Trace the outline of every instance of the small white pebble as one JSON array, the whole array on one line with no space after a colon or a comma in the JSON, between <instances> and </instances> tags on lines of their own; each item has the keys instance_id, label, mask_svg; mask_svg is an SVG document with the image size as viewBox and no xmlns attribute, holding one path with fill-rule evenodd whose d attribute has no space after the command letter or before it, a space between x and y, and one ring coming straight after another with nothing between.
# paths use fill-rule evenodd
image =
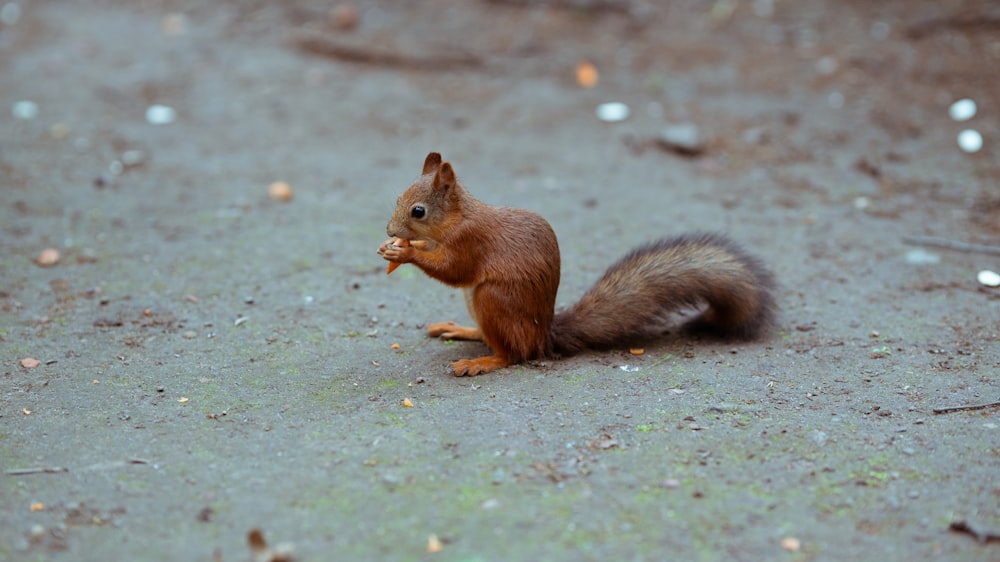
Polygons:
<instances>
[{"instance_id":1,"label":"small white pebble","mask_svg":"<svg viewBox=\"0 0 1000 562\"><path fill-rule=\"evenodd\" d=\"M907 263L917 265L936 264L940 262L940 256L920 248L914 249L907 252L905 259Z\"/></svg>"},{"instance_id":2,"label":"small white pebble","mask_svg":"<svg viewBox=\"0 0 1000 562\"><path fill-rule=\"evenodd\" d=\"M977 275L977 279L980 284L990 287L1000 287L1000 274L990 270L982 270Z\"/></svg>"},{"instance_id":3,"label":"small white pebble","mask_svg":"<svg viewBox=\"0 0 1000 562\"><path fill-rule=\"evenodd\" d=\"M151 124L156 125L171 124L176 118L176 111L172 108L168 106L157 104L147 107L145 118Z\"/></svg>"},{"instance_id":4,"label":"small white pebble","mask_svg":"<svg viewBox=\"0 0 1000 562\"><path fill-rule=\"evenodd\" d=\"M630 109L626 104L619 102L607 102L599 105L595 111L596 115L601 121L610 122L618 122L623 121L629 117L630 113Z\"/></svg>"},{"instance_id":5,"label":"small white pebble","mask_svg":"<svg viewBox=\"0 0 1000 562\"><path fill-rule=\"evenodd\" d=\"M28 120L34 119L38 113L38 106L35 102L28 100L24 100L13 103L11 112L16 119Z\"/></svg>"},{"instance_id":6,"label":"small white pebble","mask_svg":"<svg viewBox=\"0 0 1000 562\"><path fill-rule=\"evenodd\" d=\"M752 4L752 9L755 16L762 18L770 18L774 13L774 0L755 0Z\"/></svg>"},{"instance_id":7,"label":"small white pebble","mask_svg":"<svg viewBox=\"0 0 1000 562\"><path fill-rule=\"evenodd\" d=\"M137 166L143 162L145 158L145 154L139 150L127 150L122 153L120 160L123 165L127 168Z\"/></svg>"},{"instance_id":8,"label":"small white pebble","mask_svg":"<svg viewBox=\"0 0 1000 562\"><path fill-rule=\"evenodd\" d=\"M977 152L982 148L983 142L982 136L978 131L970 129L961 131L957 138L958 145L964 152L971 153Z\"/></svg>"},{"instance_id":9,"label":"small white pebble","mask_svg":"<svg viewBox=\"0 0 1000 562\"><path fill-rule=\"evenodd\" d=\"M834 73L839 68L839 64L836 58L831 56L825 56L818 59L815 64L815 68L818 73L822 75L829 75Z\"/></svg>"},{"instance_id":10,"label":"small white pebble","mask_svg":"<svg viewBox=\"0 0 1000 562\"><path fill-rule=\"evenodd\" d=\"M952 119L956 121L967 121L976 115L977 111L977 106L974 100L967 98L954 102L949 108L949 114Z\"/></svg>"},{"instance_id":11,"label":"small white pebble","mask_svg":"<svg viewBox=\"0 0 1000 562\"><path fill-rule=\"evenodd\" d=\"M891 27L887 22L881 21L875 21L870 28L870 36L874 39L880 41L887 39L891 31Z\"/></svg>"},{"instance_id":12,"label":"small white pebble","mask_svg":"<svg viewBox=\"0 0 1000 562\"><path fill-rule=\"evenodd\" d=\"M7 2L0 9L0 20L4 25L13 26L19 22L21 15L21 6L16 2Z\"/></svg>"}]
</instances>

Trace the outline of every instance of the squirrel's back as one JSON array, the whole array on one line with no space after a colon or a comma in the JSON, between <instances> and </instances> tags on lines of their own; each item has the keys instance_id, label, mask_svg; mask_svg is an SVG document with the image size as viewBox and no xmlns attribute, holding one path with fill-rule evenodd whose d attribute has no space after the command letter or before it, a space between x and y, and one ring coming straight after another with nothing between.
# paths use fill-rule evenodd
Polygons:
<instances>
[{"instance_id":1,"label":"squirrel's back","mask_svg":"<svg viewBox=\"0 0 1000 562\"><path fill-rule=\"evenodd\" d=\"M553 346L556 353L567 355L586 349L634 345L664 333L676 320L673 315L689 309L705 309L682 326L687 330L724 338L753 339L767 331L774 321L774 278L763 265L726 237L703 233L663 239L635 249L609 268L600 280L575 304L555 316L552 329Z\"/></svg>"}]
</instances>

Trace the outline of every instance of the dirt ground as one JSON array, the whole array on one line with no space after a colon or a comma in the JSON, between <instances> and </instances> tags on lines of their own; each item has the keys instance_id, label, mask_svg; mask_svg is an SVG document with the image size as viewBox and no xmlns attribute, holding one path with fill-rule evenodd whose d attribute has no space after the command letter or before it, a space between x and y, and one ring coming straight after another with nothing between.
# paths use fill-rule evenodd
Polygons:
<instances>
[{"instance_id":1,"label":"dirt ground","mask_svg":"<svg viewBox=\"0 0 1000 562\"><path fill-rule=\"evenodd\" d=\"M0 9L0 527L0 560L248 560L247 532L259 527L270 544L292 542L297 560L777 560L1000 560L1000 476L1000 407L934 413L934 409L1000 401L1000 291L976 282L979 270L1000 270L1000 254L912 244L912 235L992 246L1000 245L1000 11L995 1L633 0L356 1L354 14L329 2L18 1ZM668 336L636 356L623 349L526 364L468 380L447 374L449 361L484 353L482 344L430 340L421 328L429 321L468 320L460 295L406 265L389 277L376 251L395 201L432 150L442 152L471 191L484 201L533 209L548 218L562 243L560 307L573 302L620 254L656 237L698 230L726 232L770 265L781 285L779 326L767 340L736 345ZM701 141L683 150L664 142L660 132L678 123L696 127ZM594 111L603 102L623 102L632 112L623 122L602 122ZM963 97L977 101L977 115L962 123L949 116L949 105ZM966 154L955 141L964 128L982 133L982 150ZM597 66L599 83L580 87L574 69L584 59ZM293 186L287 203L267 197L275 180ZM43 268L35 260L45 247L60 251L59 263ZM157 103L175 110L162 125L146 110Z\"/></svg>"}]
</instances>

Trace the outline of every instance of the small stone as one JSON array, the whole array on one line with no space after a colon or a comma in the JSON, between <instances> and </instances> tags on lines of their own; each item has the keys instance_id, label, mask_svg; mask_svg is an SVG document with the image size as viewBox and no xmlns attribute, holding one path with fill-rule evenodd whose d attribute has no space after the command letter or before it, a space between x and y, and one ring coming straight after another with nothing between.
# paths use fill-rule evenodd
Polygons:
<instances>
[{"instance_id":1,"label":"small stone","mask_svg":"<svg viewBox=\"0 0 1000 562\"><path fill-rule=\"evenodd\" d=\"M818 445L822 447L827 443L828 437L826 433L820 430L814 430L811 436L813 441Z\"/></svg>"},{"instance_id":2,"label":"small stone","mask_svg":"<svg viewBox=\"0 0 1000 562\"><path fill-rule=\"evenodd\" d=\"M56 140L61 140L67 137L70 131L69 127L66 123L58 122L52 125L49 130L49 133L52 138Z\"/></svg>"},{"instance_id":3,"label":"small stone","mask_svg":"<svg viewBox=\"0 0 1000 562\"><path fill-rule=\"evenodd\" d=\"M33 524L29 531L29 539L33 542L37 542L41 540L47 532L45 527L40 524Z\"/></svg>"},{"instance_id":4,"label":"small stone","mask_svg":"<svg viewBox=\"0 0 1000 562\"><path fill-rule=\"evenodd\" d=\"M787 537L781 540L781 545L784 550L791 552L798 552L801 548L801 541L794 537Z\"/></svg>"},{"instance_id":5,"label":"small stone","mask_svg":"<svg viewBox=\"0 0 1000 562\"><path fill-rule=\"evenodd\" d=\"M661 132L657 140L665 148L672 151L687 155L697 155L704 151L705 147L699 128L694 123L679 123L667 126Z\"/></svg>"},{"instance_id":6,"label":"small stone","mask_svg":"<svg viewBox=\"0 0 1000 562\"><path fill-rule=\"evenodd\" d=\"M58 263L61 256L59 250L52 248L46 248L40 252L36 260L37 264L44 267L52 266Z\"/></svg>"},{"instance_id":7,"label":"small stone","mask_svg":"<svg viewBox=\"0 0 1000 562\"><path fill-rule=\"evenodd\" d=\"M829 75L835 73L839 66L837 59L831 56L825 56L818 59L815 64L816 71L822 75Z\"/></svg>"},{"instance_id":8,"label":"small stone","mask_svg":"<svg viewBox=\"0 0 1000 562\"><path fill-rule=\"evenodd\" d=\"M33 369L37 367L41 364L39 360L35 358L31 357L26 357L21 360L20 363L24 368Z\"/></svg>"},{"instance_id":9,"label":"small stone","mask_svg":"<svg viewBox=\"0 0 1000 562\"><path fill-rule=\"evenodd\" d=\"M626 120L630 115L630 109L626 104L619 102L609 102L600 104L596 109L595 114L601 121L608 122L620 122Z\"/></svg>"},{"instance_id":10,"label":"small stone","mask_svg":"<svg viewBox=\"0 0 1000 562\"><path fill-rule=\"evenodd\" d=\"M164 36L173 37L181 35L185 33L187 28L187 21L186 16L182 13L172 13L165 15L161 22L161 30Z\"/></svg>"},{"instance_id":11,"label":"small stone","mask_svg":"<svg viewBox=\"0 0 1000 562\"><path fill-rule=\"evenodd\" d=\"M158 104L154 104L147 108L145 116L148 123L155 125L163 125L173 123L176 118L176 111L172 108L168 106Z\"/></svg>"},{"instance_id":12,"label":"small stone","mask_svg":"<svg viewBox=\"0 0 1000 562\"><path fill-rule=\"evenodd\" d=\"M978 282L983 285L989 287L1000 287L1000 274L990 270L983 270L978 272L977 277Z\"/></svg>"},{"instance_id":13,"label":"small stone","mask_svg":"<svg viewBox=\"0 0 1000 562\"><path fill-rule=\"evenodd\" d=\"M142 164L145 159L145 154L140 150L127 150L122 153L120 160L121 164L126 168L136 167Z\"/></svg>"},{"instance_id":14,"label":"small stone","mask_svg":"<svg viewBox=\"0 0 1000 562\"><path fill-rule=\"evenodd\" d=\"M983 145L983 140L982 135L977 131L972 129L968 129L960 132L957 138L957 142L961 150L967 153L974 153L979 151Z\"/></svg>"},{"instance_id":15,"label":"small stone","mask_svg":"<svg viewBox=\"0 0 1000 562\"><path fill-rule=\"evenodd\" d=\"M882 41L888 38L891 31L891 27L886 21L874 21L870 28L870 36L877 41Z\"/></svg>"},{"instance_id":16,"label":"small stone","mask_svg":"<svg viewBox=\"0 0 1000 562\"><path fill-rule=\"evenodd\" d=\"M0 9L0 23L9 26L17 24L20 19L22 11L20 5L16 2L6 2Z\"/></svg>"},{"instance_id":17,"label":"small stone","mask_svg":"<svg viewBox=\"0 0 1000 562\"><path fill-rule=\"evenodd\" d=\"M952 119L959 122L968 120L975 116L977 112L977 106L974 100L967 98L954 102L949 108L949 114Z\"/></svg>"},{"instance_id":18,"label":"small stone","mask_svg":"<svg viewBox=\"0 0 1000 562\"><path fill-rule=\"evenodd\" d=\"M922 249L915 249L908 252L907 253L905 258L907 263L917 265L923 265L936 264L940 262L940 256Z\"/></svg>"},{"instance_id":19,"label":"small stone","mask_svg":"<svg viewBox=\"0 0 1000 562\"><path fill-rule=\"evenodd\" d=\"M38 114L39 109L37 104L35 102L28 100L23 100L14 103L11 110L13 117L23 120L30 120L35 118Z\"/></svg>"}]
</instances>

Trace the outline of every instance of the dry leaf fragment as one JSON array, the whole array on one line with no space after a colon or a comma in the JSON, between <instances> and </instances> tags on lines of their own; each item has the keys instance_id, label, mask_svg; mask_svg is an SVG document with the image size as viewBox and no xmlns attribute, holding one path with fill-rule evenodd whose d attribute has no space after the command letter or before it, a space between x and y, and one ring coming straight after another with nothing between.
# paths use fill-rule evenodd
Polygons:
<instances>
[{"instance_id":1,"label":"dry leaf fragment","mask_svg":"<svg viewBox=\"0 0 1000 562\"><path fill-rule=\"evenodd\" d=\"M254 528L248 534L248 542L252 552L257 553L267 550L267 544L260 529Z\"/></svg>"},{"instance_id":2,"label":"dry leaf fragment","mask_svg":"<svg viewBox=\"0 0 1000 562\"><path fill-rule=\"evenodd\" d=\"M26 357L19 362L23 367L31 369L38 367L40 365L40 361L35 358L31 357Z\"/></svg>"},{"instance_id":3,"label":"dry leaf fragment","mask_svg":"<svg viewBox=\"0 0 1000 562\"><path fill-rule=\"evenodd\" d=\"M441 541L436 534L431 534L428 536L427 547L427 553L435 553L439 552L443 549L443 545Z\"/></svg>"},{"instance_id":4,"label":"dry leaf fragment","mask_svg":"<svg viewBox=\"0 0 1000 562\"><path fill-rule=\"evenodd\" d=\"M292 562L294 559L294 545L290 543L280 543L273 548L269 548L261 530L254 527L248 534L248 543L252 553L252 560L255 562Z\"/></svg>"},{"instance_id":5,"label":"dry leaf fragment","mask_svg":"<svg viewBox=\"0 0 1000 562\"><path fill-rule=\"evenodd\" d=\"M268 188L268 196L276 201L287 202L292 200L293 196L293 191L291 186L287 183L283 181L276 181L278 182L271 183Z\"/></svg>"},{"instance_id":6,"label":"dry leaf fragment","mask_svg":"<svg viewBox=\"0 0 1000 562\"><path fill-rule=\"evenodd\" d=\"M404 398L401 404L405 407L410 408L415 407L409 398Z\"/></svg>"},{"instance_id":7,"label":"dry leaf fragment","mask_svg":"<svg viewBox=\"0 0 1000 562\"><path fill-rule=\"evenodd\" d=\"M597 85L599 78L598 72L595 66L588 61L580 61L576 67L576 78L579 85L584 88L590 89Z\"/></svg>"}]
</instances>

